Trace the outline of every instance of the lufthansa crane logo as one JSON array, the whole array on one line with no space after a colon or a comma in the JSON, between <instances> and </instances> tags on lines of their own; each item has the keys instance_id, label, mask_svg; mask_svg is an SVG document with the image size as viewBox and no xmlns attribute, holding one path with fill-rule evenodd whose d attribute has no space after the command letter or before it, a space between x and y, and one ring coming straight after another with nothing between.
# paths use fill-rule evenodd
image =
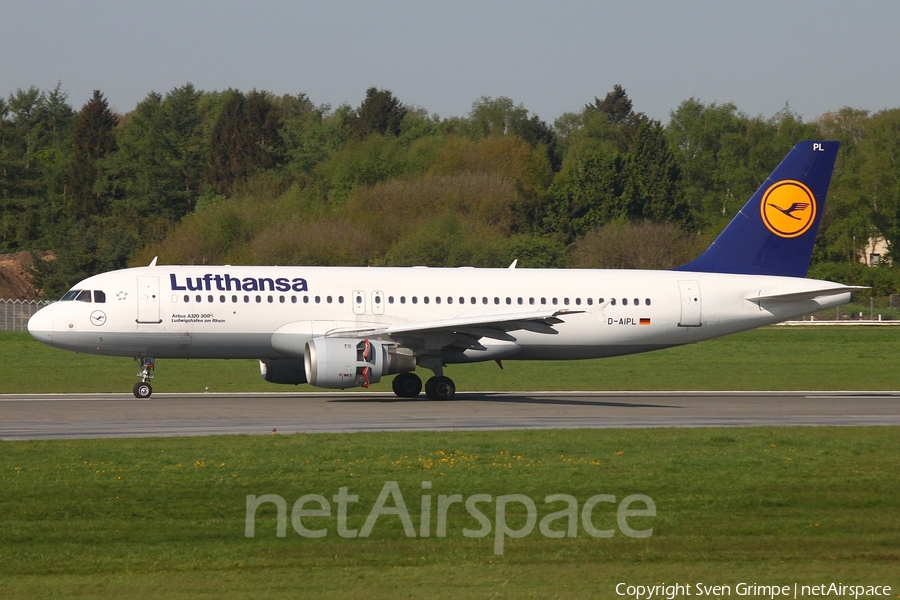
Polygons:
<instances>
[{"instance_id":1,"label":"lufthansa crane logo","mask_svg":"<svg viewBox=\"0 0 900 600\"><path fill-rule=\"evenodd\" d=\"M793 180L782 180L774 184L764 193L760 207L762 219L766 227L777 236L784 238L792 238L800 236L809 230L816 218L817 208L815 197L809 188L801 182Z\"/></svg>"}]
</instances>

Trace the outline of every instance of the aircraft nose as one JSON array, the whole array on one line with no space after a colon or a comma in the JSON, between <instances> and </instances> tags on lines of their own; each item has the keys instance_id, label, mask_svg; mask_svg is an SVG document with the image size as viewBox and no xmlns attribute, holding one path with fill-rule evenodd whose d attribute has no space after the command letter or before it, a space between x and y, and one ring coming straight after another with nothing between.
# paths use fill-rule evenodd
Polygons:
<instances>
[{"instance_id":1,"label":"aircraft nose","mask_svg":"<svg viewBox=\"0 0 900 600\"><path fill-rule=\"evenodd\" d=\"M49 309L52 307L45 307L38 311L29 319L27 327L30 334L37 340L48 344L52 343L53 319L52 313Z\"/></svg>"}]
</instances>

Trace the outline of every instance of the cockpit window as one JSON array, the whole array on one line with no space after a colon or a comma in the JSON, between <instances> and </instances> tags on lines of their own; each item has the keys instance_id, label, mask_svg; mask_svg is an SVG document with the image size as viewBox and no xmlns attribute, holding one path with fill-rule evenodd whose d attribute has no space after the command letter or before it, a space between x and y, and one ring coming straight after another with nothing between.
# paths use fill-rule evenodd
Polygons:
<instances>
[{"instance_id":1,"label":"cockpit window","mask_svg":"<svg viewBox=\"0 0 900 600\"><path fill-rule=\"evenodd\" d=\"M87 290L82 290L75 299L75 300L83 302L91 302L91 291Z\"/></svg>"},{"instance_id":2,"label":"cockpit window","mask_svg":"<svg viewBox=\"0 0 900 600\"><path fill-rule=\"evenodd\" d=\"M106 299L106 296L104 292L99 290L95 290L93 293L95 303L105 303Z\"/></svg>"},{"instance_id":3,"label":"cockpit window","mask_svg":"<svg viewBox=\"0 0 900 600\"><path fill-rule=\"evenodd\" d=\"M67 292L61 299L61 301L70 301L75 299L79 294L82 291L74 289Z\"/></svg>"}]
</instances>

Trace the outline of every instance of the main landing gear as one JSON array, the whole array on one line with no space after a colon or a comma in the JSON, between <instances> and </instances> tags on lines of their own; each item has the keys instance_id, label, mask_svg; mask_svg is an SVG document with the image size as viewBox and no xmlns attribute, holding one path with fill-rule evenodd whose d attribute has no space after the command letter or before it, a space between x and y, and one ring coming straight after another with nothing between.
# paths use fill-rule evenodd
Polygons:
<instances>
[{"instance_id":1,"label":"main landing gear","mask_svg":"<svg viewBox=\"0 0 900 600\"><path fill-rule=\"evenodd\" d=\"M152 372L155 366L155 362L153 357L136 357L135 359L141 366L141 372L136 375L141 378L141 382L136 383L133 388L133 393L136 398L149 398L152 393L152 387L149 382L153 377Z\"/></svg>"},{"instance_id":2,"label":"main landing gear","mask_svg":"<svg viewBox=\"0 0 900 600\"><path fill-rule=\"evenodd\" d=\"M450 378L443 376L441 372L442 368L439 364L435 375L427 380L424 387L426 395L430 400L450 400L454 397L456 389L454 383ZM397 375L392 382L392 389L397 396L403 398L416 398L422 390L422 381L415 373L405 372Z\"/></svg>"}]
</instances>

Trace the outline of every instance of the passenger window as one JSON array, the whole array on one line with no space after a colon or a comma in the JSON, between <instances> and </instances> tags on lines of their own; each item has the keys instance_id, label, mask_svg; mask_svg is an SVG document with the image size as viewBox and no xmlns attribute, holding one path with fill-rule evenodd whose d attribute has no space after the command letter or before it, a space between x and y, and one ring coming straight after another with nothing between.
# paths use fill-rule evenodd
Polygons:
<instances>
[{"instance_id":1,"label":"passenger window","mask_svg":"<svg viewBox=\"0 0 900 600\"><path fill-rule=\"evenodd\" d=\"M509 305L512 303L511 300L511 298L507 297L506 300L506 304Z\"/></svg>"},{"instance_id":2,"label":"passenger window","mask_svg":"<svg viewBox=\"0 0 900 600\"><path fill-rule=\"evenodd\" d=\"M623 298L622 301L623 306L627 306L628 304L628 300L627 298Z\"/></svg>"},{"instance_id":3,"label":"passenger window","mask_svg":"<svg viewBox=\"0 0 900 600\"><path fill-rule=\"evenodd\" d=\"M308 296L304 296L303 299L304 304L308 304L309 302L309 298Z\"/></svg>"},{"instance_id":4,"label":"passenger window","mask_svg":"<svg viewBox=\"0 0 900 600\"><path fill-rule=\"evenodd\" d=\"M605 299L601 297L601 298L598 299L598 304L602 305L605 301Z\"/></svg>"},{"instance_id":5,"label":"passenger window","mask_svg":"<svg viewBox=\"0 0 900 600\"><path fill-rule=\"evenodd\" d=\"M635 306L639 306L640 304L640 302L638 298L635 298L634 300L634 304Z\"/></svg>"},{"instance_id":6,"label":"passenger window","mask_svg":"<svg viewBox=\"0 0 900 600\"><path fill-rule=\"evenodd\" d=\"M411 299L412 304L417 304L418 300L416 296L413 296Z\"/></svg>"},{"instance_id":7,"label":"passenger window","mask_svg":"<svg viewBox=\"0 0 900 600\"><path fill-rule=\"evenodd\" d=\"M214 297L211 295L208 296L208 301L209 303L213 303L214 301Z\"/></svg>"},{"instance_id":8,"label":"passenger window","mask_svg":"<svg viewBox=\"0 0 900 600\"><path fill-rule=\"evenodd\" d=\"M645 298L645 304L646 306L650 306L651 305L651 301L648 297L646 300Z\"/></svg>"},{"instance_id":9,"label":"passenger window","mask_svg":"<svg viewBox=\"0 0 900 600\"><path fill-rule=\"evenodd\" d=\"M250 302L250 298L249 295L245 295L243 299L245 303L249 303Z\"/></svg>"},{"instance_id":10,"label":"passenger window","mask_svg":"<svg viewBox=\"0 0 900 600\"><path fill-rule=\"evenodd\" d=\"M406 299L405 296L401 296L399 300L400 300L400 304L404 304L406 303Z\"/></svg>"},{"instance_id":11,"label":"passenger window","mask_svg":"<svg viewBox=\"0 0 900 600\"><path fill-rule=\"evenodd\" d=\"M568 297L564 298L564 304L568 306L570 302Z\"/></svg>"},{"instance_id":12,"label":"passenger window","mask_svg":"<svg viewBox=\"0 0 900 600\"><path fill-rule=\"evenodd\" d=\"M488 305L488 299L487 297L483 297L482 299L482 303L486 305L487 303Z\"/></svg>"},{"instance_id":13,"label":"passenger window","mask_svg":"<svg viewBox=\"0 0 900 600\"><path fill-rule=\"evenodd\" d=\"M435 299L435 303L438 304L442 303L441 302L441 297L439 296L438 295Z\"/></svg>"},{"instance_id":14,"label":"passenger window","mask_svg":"<svg viewBox=\"0 0 900 600\"><path fill-rule=\"evenodd\" d=\"M91 291L87 290L82 290L77 296L74 300L90 303L91 301Z\"/></svg>"},{"instance_id":15,"label":"passenger window","mask_svg":"<svg viewBox=\"0 0 900 600\"><path fill-rule=\"evenodd\" d=\"M581 300L580 298L576 298L575 303L576 305L580 306L581 304Z\"/></svg>"},{"instance_id":16,"label":"passenger window","mask_svg":"<svg viewBox=\"0 0 900 600\"><path fill-rule=\"evenodd\" d=\"M429 304L430 300L428 296L427 296L423 298L423 302L426 304Z\"/></svg>"},{"instance_id":17,"label":"passenger window","mask_svg":"<svg viewBox=\"0 0 900 600\"><path fill-rule=\"evenodd\" d=\"M319 296L315 296L315 302L316 304L320 304L321 302L321 297Z\"/></svg>"},{"instance_id":18,"label":"passenger window","mask_svg":"<svg viewBox=\"0 0 900 600\"><path fill-rule=\"evenodd\" d=\"M341 304L345 303L344 302L344 298L343 296L339 296L338 298L338 302Z\"/></svg>"},{"instance_id":19,"label":"passenger window","mask_svg":"<svg viewBox=\"0 0 900 600\"><path fill-rule=\"evenodd\" d=\"M235 295L233 295L231 299L233 304L238 302L238 297Z\"/></svg>"},{"instance_id":20,"label":"passenger window","mask_svg":"<svg viewBox=\"0 0 900 600\"><path fill-rule=\"evenodd\" d=\"M220 301L221 303L225 303L226 301L226 297L223 295L220 296Z\"/></svg>"},{"instance_id":21,"label":"passenger window","mask_svg":"<svg viewBox=\"0 0 900 600\"><path fill-rule=\"evenodd\" d=\"M200 295L196 295L195 299L197 303L201 303L202 301L202 297Z\"/></svg>"},{"instance_id":22,"label":"passenger window","mask_svg":"<svg viewBox=\"0 0 900 600\"><path fill-rule=\"evenodd\" d=\"M190 301L190 296L188 295L184 295L183 299L185 303L189 303Z\"/></svg>"},{"instance_id":23,"label":"passenger window","mask_svg":"<svg viewBox=\"0 0 900 600\"><path fill-rule=\"evenodd\" d=\"M392 296L388 296L388 303L390 304L394 304L394 297Z\"/></svg>"},{"instance_id":24,"label":"passenger window","mask_svg":"<svg viewBox=\"0 0 900 600\"><path fill-rule=\"evenodd\" d=\"M553 305L557 305L558 303L558 299L556 298L552 298L552 303Z\"/></svg>"},{"instance_id":25,"label":"passenger window","mask_svg":"<svg viewBox=\"0 0 900 600\"><path fill-rule=\"evenodd\" d=\"M94 302L97 303L105 303L106 301L106 296L104 292L103 291L95 290L93 294L94 294Z\"/></svg>"},{"instance_id":26,"label":"passenger window","mask_svg":"<svg viewBox=\"0 0 900 600\"><path fill-rule=\"evenodd\" d=\"M326 297L326 301L329 305L330 304L333 302L333 297L329 295L329 296Z\"/></svg>"},{"instance_id":27,"label":"passenger window","mask_svg":"<svg viewBox=\"0 0 900 600\"><path fill-rule=\"evenodd\" d=\"M586 299L587 305L592 306L593 304L593 300L592 298L588 298Z\"/></svg>"},{"instance_id":28,"label":"passenger window","mask_svg":"<svg viewBox=\"0 0 900 600\"><path fill-rule=\"evenodd\" d=\"M499 305L500 303L500 301L499 297L495 297L494 299L494 303L495 305Z\"/></svg>"},{"instance_id":29,"label":"passenger window","mask_svg":"<svg viewBox=\"0 0 900 600\"><path fill-rule=\"evenodd\" d=\"M291 296L291 300L292 304L296 304L297 302L297 297L295 296Z\"/></svg>"},{"instance_id":30,"label":"passenger window","mask_svg":"<svg viewBox=\"0 0 900 600\"><path fill-rule=\"evenodd\" d=\"M532 297L529 298L529 303L530 305L534 305L535 303L535 299Z\"/></svg>"},{"instance_id":31,"label":"passenger window","mask_svg":"<svg viewBox=\"0 0 900 600\"><path fill-rule=\"evenodd\" d=\"M283 296L279 296L279 299L280 303L285 303L285 297Z\"/></svg>"},{"instance_id":32,"label":"passenger window","mask_svg":"<svg viewBox=\"0 0 900 600\"><path fill-rule=\"evenodd\" d=\"M523 298L519 297L518 299L517 297L517 303L518 305L522 305L524 301L523 302Z\"/></svg>"},{"instance_id":33,"label":"passenger window","mask_svg":"<svg viewBox=\"0 0 900 600\"><path fill-rule=\"evenodd\" d=\"M614 298L613 297L610 301L610 305L615 306L616 304L616 299Z\"/></svg>"},{"instance_id":34,"label":"passenger window","mask_svg":"<svg viewBox=\"0 0 900 600\"><path fill-rule=\"evenodd\" d=\"M255 297L256 303L261 303L262 301L262 299L260 295L258 295Z\"/></svg>"}]
</instances>

